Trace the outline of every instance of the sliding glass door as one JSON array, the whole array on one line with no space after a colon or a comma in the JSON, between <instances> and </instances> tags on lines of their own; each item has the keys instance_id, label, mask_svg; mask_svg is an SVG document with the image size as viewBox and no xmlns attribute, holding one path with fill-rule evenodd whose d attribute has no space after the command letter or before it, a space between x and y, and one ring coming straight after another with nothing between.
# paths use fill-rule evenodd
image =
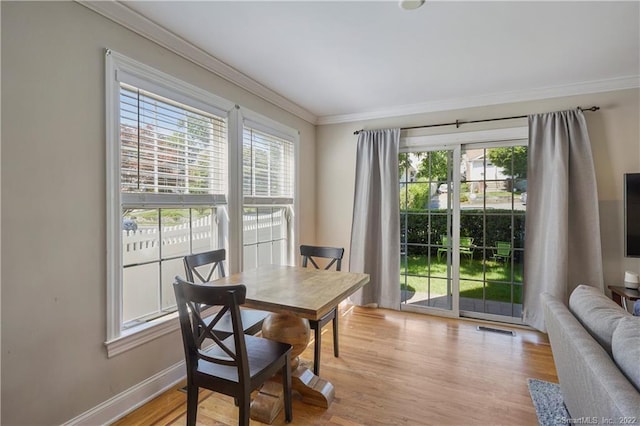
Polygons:
<instances>
[{"instance_id":1,"label":"sliding glass door","mask_svg":"<svg viewBox=\"0 0 640 426\"><path fill-rule=\"evenodd\" d=\"M452 248L450 233L453 217L451 190L454 152L450 150L435 150L400 153L400 200L401 222L401 303L446 310L453 310L453 285L452 266L449 260Z\"/></svg>"},{"instance_id":2,"label":"sliding glass door","mask_svg":"<svg viewBox=\"0 0 640 426\"><path fill-rule=\"evenodd\" d=\"M400 278L401 308L450 316L462 316L516 323L521 323L524 262L524 230L527 195L527 155L526 138L513 140L470 143L456 143L432 148L422 145L404 146L399 157L399 171L401 226L401 274Z\"/></svg>"},{"instance_id":3,"label":"sliding glass door","mask_svg":"<svg viewBox=\"0 0 640 426\"><path fill-rule=\"evenodd\" d=\"M484 146L464 146L462 152L462 162L465 172L460 191L460 242L465 251L461 251L459 292L461 315L498 320L521 318L522 310L524 260L524 232L527 192L527 146Z\"/></svg>"}]
</instances>

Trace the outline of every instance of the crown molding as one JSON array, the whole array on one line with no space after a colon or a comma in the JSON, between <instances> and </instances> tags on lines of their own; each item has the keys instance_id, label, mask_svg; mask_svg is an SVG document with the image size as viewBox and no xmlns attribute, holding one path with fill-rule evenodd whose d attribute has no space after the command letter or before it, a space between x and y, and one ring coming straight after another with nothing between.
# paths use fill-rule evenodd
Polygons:
<instances>
[{"instance_id":1,"label":"crown molding","mask_svg":"<svg viewBox=\"0 0 640 426\"><path fill-rule=\"evenodd\" d=\"M518 91L490 94L481 96L461 98L407 105L361 113L343 114L318 117L317 125L337 124L418 114L485 106L538 100L621 90L636 88L640 87L640 75L610 79L590 81L565 85Z\"/></svg>"},{"instance_id":2,"label":"crown molding","mask_svg":"<svg viewBox=\"0 0 640 426\"><path fill-rule=\"evenodd\" d=\"M90 0L86 1L76 0L76 2L169 50L240 87L298 117L312 124L316 124L318 118L314 114L242 73L199 48L131 9L119 1L99 1Z\"/></svg>"},{"instance_id":3,"label":"crown molding","mask_svg":"<svg viewBox=\"0 0 640 426\"><path fill-rule=\"evenodd\" d=\"M256 81L145 17L134 11L119 1L74 0L78 3L173 52L286 111L312 124L319 125L346 123L434 112L530 101L628 89L640 87L640 76L636 75L610 79L589 81L564 85L517 91L507 92L405 105L364 112L321 116L316 115Z\"/></svg>"}]
</instances>

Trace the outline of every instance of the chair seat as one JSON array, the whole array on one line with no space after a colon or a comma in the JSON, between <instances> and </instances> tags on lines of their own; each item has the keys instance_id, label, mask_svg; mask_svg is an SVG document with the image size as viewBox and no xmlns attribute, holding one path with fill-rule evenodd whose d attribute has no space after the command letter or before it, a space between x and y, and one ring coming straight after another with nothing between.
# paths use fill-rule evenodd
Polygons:
<instances>
[{"instance_id":1,"label":"chair seat","mask_svg":"<svg viewBox=\"0 0 640 426\"><path fill-rule=\"evenodd\" d=\"M245 335L245 342L248 356L249 374L252 379L266 374L270 376L276 373L280 369L274 367L274 361L284 356L292 347L291 345L260 337L249 335ZM225 366L212 363L201 359L198 360L197 375L199 379L207 381L209 380L224 380L230 383L238 384L239 382L237 366ZM228 358L228 355L216 345L209 349L204 350L203 353L211 357ZM222 341L231 350L235 351L234 337L231 336ZM257 385L263 382L258 380ZM212 379L211 376L216 376Z\"/></svg>"},{"instance_id":2,"label":"chair seat","mask_svg":"<svg viewBox=\"0 0 640 426\"><path fill-rule=\"evenodd\" d=\"M261 330L263 321L270 313L266 311L242 308L240 311L245 335L246 334L255 334ZM215 326L213 330L219 336L225 338L233 333L231 316L227 311ZM208 325L213 317L208 317L203 321Z\"/></svg>"}]
</instances>

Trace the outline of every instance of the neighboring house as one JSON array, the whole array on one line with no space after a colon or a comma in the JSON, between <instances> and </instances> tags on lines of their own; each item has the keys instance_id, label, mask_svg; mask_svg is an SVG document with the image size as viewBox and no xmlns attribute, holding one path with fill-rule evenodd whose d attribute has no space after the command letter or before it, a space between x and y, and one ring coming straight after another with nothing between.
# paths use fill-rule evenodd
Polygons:
<instances>
[{"instance_id":1,"label":"neighboring house","mask_svg":"<svg viewBox=\"0 0 640 426\"><path fill-rule=\"evenodd\" d=\"M503 174L503 168L496 166L483 154L483 150L467 150L467 157L470 159L465 163L467 164L466 169L467 173L466 177L468 181L485 180L502 180L510 177Z\"/></svg>"}]
</instances>

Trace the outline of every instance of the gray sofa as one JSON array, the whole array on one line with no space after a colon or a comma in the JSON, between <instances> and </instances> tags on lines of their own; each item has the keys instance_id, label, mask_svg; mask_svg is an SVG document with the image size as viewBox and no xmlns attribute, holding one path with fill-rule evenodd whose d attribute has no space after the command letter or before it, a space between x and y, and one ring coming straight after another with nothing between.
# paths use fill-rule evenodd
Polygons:
<instances>
[{"instance_id":1,"label":"gray sofa","mask_svg":"<svg viewBox=\"0 0 640 426\"><path fill-rule=\"evenodd\" d=\"M609 424L627 424L640 425L640 317L635 317L625 311L600 291L592 287L581 285L571 293L569 307L548 293L542 295L545 312L545 321L565 405L574 423Z\"/></svg>"}]
</instances>

